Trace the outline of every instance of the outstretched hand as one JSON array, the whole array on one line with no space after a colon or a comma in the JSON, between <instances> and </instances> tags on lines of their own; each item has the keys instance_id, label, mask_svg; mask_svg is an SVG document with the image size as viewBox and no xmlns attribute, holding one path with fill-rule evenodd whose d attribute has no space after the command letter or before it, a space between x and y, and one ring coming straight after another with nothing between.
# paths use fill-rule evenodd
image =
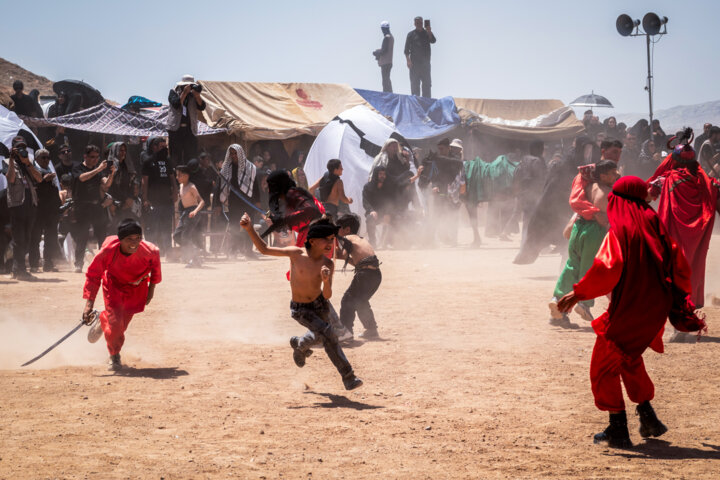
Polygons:
<instances>
[{"instance_id":1,"label":"outstretched hand","mask_svg":"<svg viewBox=\"0 0 720 480\"><path fill-rule=\"evenodd\" d=\"M558 309L562 312L567 313L577 304L579 300L576 295L574 291L571 292L563 296L558 302Z\"/></svg>"}]
</instances>

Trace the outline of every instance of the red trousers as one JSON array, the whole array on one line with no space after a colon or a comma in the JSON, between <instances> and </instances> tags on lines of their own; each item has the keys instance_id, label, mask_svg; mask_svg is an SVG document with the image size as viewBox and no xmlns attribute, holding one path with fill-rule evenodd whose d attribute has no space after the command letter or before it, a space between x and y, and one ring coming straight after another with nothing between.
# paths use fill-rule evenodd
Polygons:
<instances>
[{"instance_id":1,"label":"red trousers","mask_svg":"<svg viewBox=\"0 0 720 480\"><path fill-rule=\"evenodd\" d=\"M99 318L102 326L108 350L110 355L119 354L125 339L124 334L134 314L127 313L121 308L106 308L101 314Z\"/></svg>"},{"instance_id":2,"label":"red trousers","mask_svg":"<svg viewBox=\"0 0 720 480\"><path fill-rule=\"evenodd\" d=\"M590 369L591 386L597 408L601 410L614 412L626 410L621 385L621 378L629 398L634 402L639 404L654 399L654 386L646 371L642 357L632 359L625 354L613 343L606 340L604 336L598 334L592 355Z\"/></svg>"}]
</instances>

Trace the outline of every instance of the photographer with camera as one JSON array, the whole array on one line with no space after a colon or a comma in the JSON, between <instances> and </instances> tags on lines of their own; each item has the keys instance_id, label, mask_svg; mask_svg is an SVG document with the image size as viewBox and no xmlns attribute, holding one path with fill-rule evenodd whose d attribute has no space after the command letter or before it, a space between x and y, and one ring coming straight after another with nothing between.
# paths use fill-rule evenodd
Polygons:
<instances>
[{"instance_id":1,"label":"photographer with camera","mask_svg":"<svg viewBox=\"0 0 720 480\"><path fill-rule=\"evenodd\" d=\"M168 99L169 105L166 128L168 133L170 155L176 165L184 165L192 158L197 157L198 147L197 136L198 112L206 109L206 104L201 97L202 86L196 83L192 75L184 75L181 81L177 83L174 89L170 91Z\"/></svg>"},{"instance_id":2,"label":"photographer with camera","mask_svg":"<svg viewBox=\"0 0 720 480\"><path fill-rule=\"evenodd\" d=\"M29 249L31 234L35 219L38 200L35 184L42 181L42 175L33 165L30 159L25 138L18 136L12 140L12 145L6 177L8 182L7 195L7 201L10 218L13 250L13 277L19 280L31 280L35 278L26 270L25 257Z\"/></svg>"},{"instance_id":3,"label":"photographer with camera","mask_svg":"<svg viewBox=\"0 0 720 480\"><path fill-rule=\"evenodd\" d=\"M42 238L44 240L43 255L43 271L48 272L58 271L54 265L53 258L59 255L58 232L58 224L60 216L60 208L61 204L58 187L59 183L56 179L56 174L50 167L50 152L45 149L35 151L35 166L42 176L42 181L38 183L36 188L38 201L36 217L32 230L29 251L29 261L32 274L40 271L40 250L39 245Z\"/></svg>"},{"instance_id":4,"label":"photographer with camera","mask_svg":"<svg viewBox=\"0 0 720 480\"><path fill-rule=\"evenodd\" d=\"M99 248L106 237L107 219L102 203L107 189L111 185L116 169L115 164L109 164L107 160L100 161L100 149L94 145L87 145L82 163L75 165L73 169L73 182L72 195L74 203L74 214L76 223L72 232L72 236L75 242L75 273L82 273L85 252L89 236L89 229L91 225Z\"/></svg>"},{"instance_id":5,"label":"photographer with camera","mask_svg":"<svg viewBox=\"0 0 720 480\"><path fill-rule=\"evenodd\" d=\"M432 31L430 24L430 20L419 16L414 19L415 29L408 33L406 40L404 51L410 75L411 91L411 95L420 96L422 83L422 96L431 98L431 67L430 63L431 55L431 44L436 43L436 39Z\"/></svg>"}]
</instances>

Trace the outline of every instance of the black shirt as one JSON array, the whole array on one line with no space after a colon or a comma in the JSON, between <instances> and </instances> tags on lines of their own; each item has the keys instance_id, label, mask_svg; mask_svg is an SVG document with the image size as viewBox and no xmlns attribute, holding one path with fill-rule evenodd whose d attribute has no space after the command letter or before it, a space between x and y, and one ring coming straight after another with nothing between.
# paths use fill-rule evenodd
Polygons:
<instances>
[{"instance_id":1,"label":"black shirt","mask_svg":"<svg viewBox=\"0 0 720 480\"><path fill-rule=\"evenodd\" d=\"M404 51L405 55L410 55L411 62L421 64L428 63L430 62L431 52L430 44L436 42L435 36L424 30L412 30L407 36Z\"/></svg>"},{"instance_id":2,"label":"black shirt","mask_svg":"<svg viewBox=\"0 0 720 480\"><path fill-rule=\"evenodd\" d=\"M66 165L61 162L57 162L59 163L55 164L55 170L59 181L61 179L63 175L68 174L72 175L72 171L76 164L75 162L71 163L70 165Z\"/></svg>"},{"instance_id":3,"label":"black shirt","mask_svg":"<svg viewBox=\"0 0 720 480\"><path fill-rule=\"evenodd\" d=\"M21 115L33 117L38 117L38 111L39 107L35 101L28 95L23 94L23 97L18 97L17 93L10 96L14 103L14 110L16 114Z\"/></svg>"},{"instance_id":4,"label":"black shirt","mask_svg":"<svg viewBox=\"0 0 720 480\"><path fill-rule=\"evenodd\" d=\"M172 191L172 180L170 177L172 170L171 162L167 159L158 160L151 156L144 160L142 168L142 176L148 176L148 196L147 200L152 204L156 204L168 206L173 204L171 197Z\"/></svg>"},{"instance_id":5,"label":"black shirt","mask_svg":"<svg viewBox=\"0 0 720 480\"><path fill-rule=\"evenodd\" d=\"M57 187L55 185L54 180L44 180L36 184L36 189L38 200L38 207L42 210L48 209L48 213L52 209L56 209L60 207L61 204ZM52 173L49 169L44 169L37 165L35 166L40 172L43 177L47 174Z\"/></svg>"},{"instance_id":6,"label":"black shirt","mask_svg":"<svg viewBox=\"0 0 720 480\"><path fill-rule=\"evenodd\" d=\"M102 199L101 189L102 179L106 176L105 172L101 172L84 182L80 181L79 177L83 174L93 170L97 167L89 168L83 163L74 164L72 171L73 179L73 198L76 203L99 203Z\"/></svg>"}]
</instances>

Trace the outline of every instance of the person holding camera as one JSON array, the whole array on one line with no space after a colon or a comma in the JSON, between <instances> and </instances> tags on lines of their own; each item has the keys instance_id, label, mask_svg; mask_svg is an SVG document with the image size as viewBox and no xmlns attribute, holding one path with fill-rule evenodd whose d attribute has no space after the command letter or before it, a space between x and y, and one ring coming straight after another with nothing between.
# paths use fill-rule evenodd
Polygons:
<instances>
[{"instance_id":1,"label":"person holding camera","mask_svg":"<svg viewBox=\"0 0 720 480\"><path fill-rule=\"evenodd\" d=\"M30 159L25 138L18 136L12 140L8 169L6 176L8 184L7 191L7 201L10 219L13 250L13 278L20 280L31 280L35 278L26 270L25 257L29 249L31 234L35 219L38 201L35 184L42 181L41 173L34 167Z\"/></svg>"},{"instance_id":2,"label":"person holding camera","mask_svg":"<svg viewBox=\"0 0 720 480\"><path fill-rule=\"evenodd\" d=\"M192 158L196 157L198 149L197 135L198 113L206 108L206 104L201 97L202 86L196 83L192 75L184 75L181 81L177 83L174 89L170 91L168 99L169 107L166 126L168 135L170 153L175 165L184 165Z\"/></svg>"},{"instance_id":3,"label":"person holding camera","mask_svg":"<svg viewBox=\"0 0 720 480\"><path fill-rule=\"evenodd\" d=\"M106 190L111 186L117 167L106 160L99 162L100 150L96 145L87 145L82 163L75 165L73 169L73 182L72 195L74 202L74 214L76 222L72 234L75 244L75 273L82 273L85 252L89 236L89 228L92 227L99 249L106 236L107 218L102 204L104 200Z\"/></svg>"},{"instance_id":4,"label":"person holding camera","mask_svg":"<svg viewBox=\"0 0 720 480\"><path fill-rule=\"evenodd\" d=\"M404 53L406 57L409 70L412 95L419 96L422 83L422 97L431 97L431 69L430 65L431 49L430 44L436 43L436 39L431 29L430 20L423 21L423 17L417 16L414 20L415 29L408 33L405 44Z\"/></svg>"},{"instance_id":5,"label":"person holding camera","mask_svg":"<svg viewBox=\"0 0 720 480\"><path fill-rule=\"evenodd\" d=\"M390 78L390 74L392 67L393 52L394 44L394 38L390 31L390 26L388 21L382 21L380 26L383 34L383 40L380 48L372 52L375 57L381 70L383 92L387 92L392 93L392 83Z\"/></svg>"},{"instance_id":6,"label":"person holding camera","mask_svg":"<svg viewBox=\"0 0 720 480\"><path fill-rule=\"evenodd\" d=\"M58 187L59 183L56 179L56 173L51 170L50 163L50 152L44 148L35 152L35 166L41 174L43 180L37 184L36 189L38 201L36 218L31 234L31 240L29 250L29 261L32 274L40 270L40 250L39 245L42 238L44 240L43 255L43 271L48 272L59 271L55 268L53 259L59 255L58 232L58 226L61 205Z\"/></svg>"}]
</instances>

